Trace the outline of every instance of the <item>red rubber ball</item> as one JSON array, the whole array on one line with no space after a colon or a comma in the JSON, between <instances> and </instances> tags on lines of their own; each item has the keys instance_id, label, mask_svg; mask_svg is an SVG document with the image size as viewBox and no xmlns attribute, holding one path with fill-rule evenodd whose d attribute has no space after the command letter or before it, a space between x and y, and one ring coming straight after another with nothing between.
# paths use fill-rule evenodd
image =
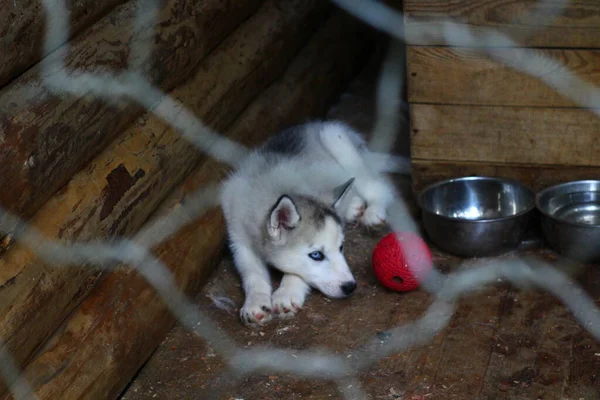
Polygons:
<instances>
[{"instance_id":1,"label":"red rubber ball","mask_svg":"<svg viewBox=\"0 0 600 400\"><path fill-rule=\"evenodd\" d=\"M429 248L420 236L410 232L398 232L386 235L376 246L373 253L372 262L373 271L377 279L386 287L395 291L404 292L413 290L419 287L422 281L428 273L432 270L433 266L431 253Z\"/></svg>"}]
</instances>

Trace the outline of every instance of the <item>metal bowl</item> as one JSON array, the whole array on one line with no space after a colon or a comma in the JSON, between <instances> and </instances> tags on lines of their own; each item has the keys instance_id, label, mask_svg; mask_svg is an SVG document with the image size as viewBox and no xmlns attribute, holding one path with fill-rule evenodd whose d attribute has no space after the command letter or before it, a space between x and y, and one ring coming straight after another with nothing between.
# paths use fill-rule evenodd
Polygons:
<instances>
[{"instance_id":1,"label":"metal bowl","mask_svg":"<svg viewBox=\"0 0 600 400\"><path fill-rule=\"evenodd\" d=\"M418 202L423 214L423 223L425 230L432 241L443 250L460 256L479 257L497 255L516 249L523 239L529 226L532 212L535 208L534 195L530 190L518 182L501 178L487 177L465 177L439 182L426 188L418 197Z\"/></svg>"},{"instance_id":2,"label":"metal bowl","mask_svg":"<svg viewBox=\"0 0 600 400\"><path fill-rule=\"evenodd\" d=\"M559 253L569 258L582 261L600 261L600 180L583 180L569 182L550 187L539 192L536 197L536 205L540 212L542 233L551 246Z\"/></svg>"}]
</instances>

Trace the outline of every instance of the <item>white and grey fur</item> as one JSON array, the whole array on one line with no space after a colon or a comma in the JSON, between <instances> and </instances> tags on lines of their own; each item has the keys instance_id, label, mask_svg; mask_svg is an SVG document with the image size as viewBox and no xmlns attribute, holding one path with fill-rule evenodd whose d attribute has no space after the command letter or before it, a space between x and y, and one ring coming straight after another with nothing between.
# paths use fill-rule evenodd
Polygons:
<instances>
[{"instance_id":1,"label":"white and grey fur","mask_svg":"<svg viewBox=\"0 0 600 400\"><path fill-rule=\"evenodd\" d=\"M239 315L246 325L264 324L274 315L285 317L293 316L302 306L312 286L331 298L347 297L357 286L343 254L344 222L360 222L368 226L385 223L387 209L394 196L393 186L379 173L383 170L399 170L390 164L390 160L369 152L362 137L344 123L334 122L312 122L287 129L276 135L238 164L235 172L224 182L221 197L234 262L241 277L246 298ZM275 267L283 272L281 284L273 293L267 265Z\"/></svg>"}]
</instances>

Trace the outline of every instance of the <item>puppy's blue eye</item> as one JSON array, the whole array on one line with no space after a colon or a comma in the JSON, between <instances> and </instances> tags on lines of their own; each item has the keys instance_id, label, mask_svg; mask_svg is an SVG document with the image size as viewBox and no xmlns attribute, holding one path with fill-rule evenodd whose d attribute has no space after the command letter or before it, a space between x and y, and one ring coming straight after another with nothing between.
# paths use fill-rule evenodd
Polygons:
<instances>
[{"instance_id":1,"label":"puppy's blue eye","mask_svg":"<svg viewBox=\"0 0 600 400\"><path fill-rule=\"evenodd\" d=\"M323 253L320 251L317 251L310 253L308 256L312 259L316 261L323 261L325 257Z\"/></svg>"}]
</instances>

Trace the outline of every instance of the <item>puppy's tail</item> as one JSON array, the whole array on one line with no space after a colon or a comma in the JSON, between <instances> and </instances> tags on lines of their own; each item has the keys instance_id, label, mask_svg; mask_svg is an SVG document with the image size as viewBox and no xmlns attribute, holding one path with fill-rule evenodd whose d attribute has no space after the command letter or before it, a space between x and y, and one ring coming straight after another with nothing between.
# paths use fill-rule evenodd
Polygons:
<instances>
[{"instance_id":1,"label":"puppy's tail","mask_svg":"<svg viewBox=\"0 0 600 400\"><path fill-rule=\"evenodd\" d=\"M338 162L341 166L352 171L356 168L360 170L366 167L379 173L395 173L411 175L411 164L409 158L394 155L387 153L381 153L368 150L367 144L347 125L336 121L324 124L320 133L320 137L321 141L325 147Z\"/></svg>"},{"instance_id":2,"label":"puppy's tail","mask_svg":"<svg viewBox=\"0 0 600 400\"><path fill-rule=\"evenodd\" d=\"M395 173L405 175L410 175L412 171L410 158L406 157L398 156L386 153L368 152L364 155L369 166L380 173Z\"/></svg>"}]
</instances>

